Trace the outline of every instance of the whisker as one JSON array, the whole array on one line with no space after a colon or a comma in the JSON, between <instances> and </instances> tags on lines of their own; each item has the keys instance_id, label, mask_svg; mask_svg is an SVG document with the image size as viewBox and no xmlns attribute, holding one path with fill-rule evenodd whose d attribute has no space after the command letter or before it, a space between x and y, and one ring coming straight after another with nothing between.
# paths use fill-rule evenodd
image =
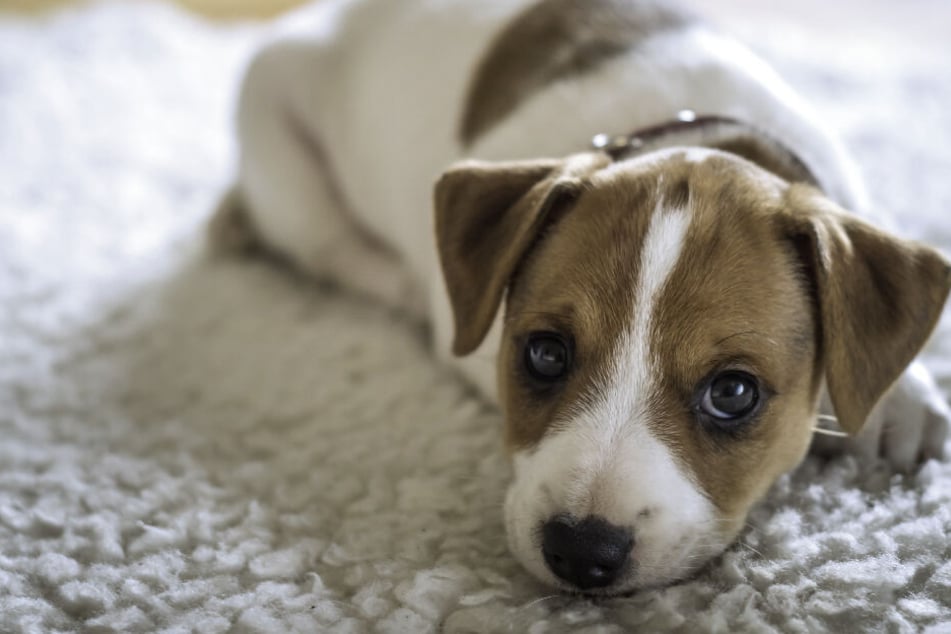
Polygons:
<instances>
[{"instance_id":1,"label":"whisker","mask_svg":"<svg viewBox=\"0 0 951 634\"><path fill-rule=\"evenodd\" d=\"M826 428L821 426L821 423L832 423L838 426L838 420L835 416L823 414L816 415L817 425L811 430L815 433L836 437L847 437L850 435L843 431Z\"/></svg>"},{"instance_id":2,"label":"whisker","mask_svg":"<svg viewBox=\"0 0 951 634\"><path fill-rule=\"evenodd\" d=\"M561 595L552 594L541 597L531 601L519 607L520 611L521 610L527 609L541 603L555 599L560 599Z\"/></svg>"},{"instance_id":3,"label":"whisker","mask_svg":"<svg viewBox=\"0 0 951 634\"><path fill-rule=\"evenodd\" d=\"M756 555L762 559L766 559L765 555L760 551L748 543L741 541L736 542L736 546L742 549L744 549Z\"/></svg>"}]
</instances>

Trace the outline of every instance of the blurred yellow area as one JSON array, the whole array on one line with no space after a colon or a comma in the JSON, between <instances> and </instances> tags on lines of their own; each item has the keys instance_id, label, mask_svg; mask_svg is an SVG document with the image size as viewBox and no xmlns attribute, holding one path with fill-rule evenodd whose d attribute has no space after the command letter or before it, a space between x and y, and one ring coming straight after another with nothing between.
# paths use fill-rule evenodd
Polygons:
<instances>
[{"instance_id":1,"label":"blurred yellow area","mask_svg":"<svg viewBox=\"0 0 951 634\"><path fill-rule=\"evenodd\" d=\"M195 12L206 16L226 19L231 18L270 17L295 6L302 4L303 0L168 0L174 3L185 7ZM72 0L0 0L0 11L42 12L59 7L78 3Z\"/></svg>"}]
</instances>

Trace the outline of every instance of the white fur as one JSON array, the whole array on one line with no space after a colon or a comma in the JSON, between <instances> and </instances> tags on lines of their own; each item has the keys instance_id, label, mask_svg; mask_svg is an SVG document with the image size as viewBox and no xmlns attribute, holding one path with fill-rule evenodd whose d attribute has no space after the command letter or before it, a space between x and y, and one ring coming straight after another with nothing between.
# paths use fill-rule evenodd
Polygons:
<instances>
[{"instance_id":1,"label":"white fur","mask_svg":"<svg viewBox=\"0 0 951 634\"><path fill-rule=\"evenodd\" d=\"M601 377L568 419L556 424L553 431L535 450L519 452L515 461L515 480L505 503L511 551L535 574L556 584L558 580L546 568L535 536L537 527L553 515L566 513L580 519L595 514L615 525L631 528L635 539L630 577L619 581L615 590L645 586L688 573L722 545L716 536L716 510L697 484L672 455L668 447L651 433L648 422L655 413L646 408L658 373L649 345L655 299L679 258L690 219L685 209L663 209L663 200L654 211L641 253L639 278L634 285L634 309L628 328L615 347L613 368L608 376Z\"/></svg>"},{"instance_id":2,"label":"white fur","mask_svg":"<svg viewBox=\"0 0 951 634\"><path fill-rule=\"evenodd\" d=\"M442 169L464 155L455 135L468 82L478 58L496 32L530 0L498 0L489 4L460 0L408 0L397 3L375 0L338 0L317 8L314 23L323 27L304 39L281 41L259 54L245 87L243 102L258 102L258 113L238 121L242 147L241 184L273 181L282 184L256 196L254 218L270 242L316 274L344 272L348 284L378 296L372 272L394 268L389 260L361 271L330 264L327 245L347 245L352 232L340 218L344 214L399 253L418 287L413 294L427 295L437 352L494 399L495 367L491 359L498 347L498 325L476 353L460 360L449 356L453 322L439 273L431 233L431 186ZM564 155L585 149L595 132L625 132L672 118L681 108L738 117L762 128L817 166L837 198L848 206L865 200L852 166L837 143L789 87L749 51L727 38L700 27L652 37L633 55L622 56L571 82L560 82L536 94L478 141L468 154L481 159L513 159ZM325 190L309 159L298 160L301 150L297 141L262 132L285 125L289 110L325 150L347 206L343 211ZM383 299L392 302L394 293L382 293Z\"/></svg>"}]
</instances>

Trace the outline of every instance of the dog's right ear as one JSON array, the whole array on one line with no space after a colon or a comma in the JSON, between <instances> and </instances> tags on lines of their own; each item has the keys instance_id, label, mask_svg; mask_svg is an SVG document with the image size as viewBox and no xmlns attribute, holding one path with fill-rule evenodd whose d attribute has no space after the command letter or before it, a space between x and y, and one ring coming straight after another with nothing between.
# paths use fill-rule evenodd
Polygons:
<instances>
[{"instance_id":1,"label":"dog's right ear","mask_svg":"<svg viewBox=\"0 0 951 634\"><path fill-rule=\"evenodd\" d=\"M844 430L853 435L859 432L872 409L923 347L939 319L951 288L951 264L937 251L924 245L892 236L845 211L812 187L794 184L786 192L787 208L778 216L796 245L814 289L820 323L821 345L827 388L839 423Z\"/></svg>"},{"instance_id":2,"label":"dog's right ear","mask_svg":"<svg viewBox=\"0 0 951 634\"><path fill-rule=\"evenodd\" d=\"M453 166L441 176L435 186L435 230L439 257L453 313L455 329L453 351L456 355L467 355L480 345L494 319L509 281L523 257L543 228L553 209L573 201L580 194L581 178L611 161L607 156L599 153L588 153L557 160L548 159L506 162L463 161Z\"/></svg>"}]
</instances>

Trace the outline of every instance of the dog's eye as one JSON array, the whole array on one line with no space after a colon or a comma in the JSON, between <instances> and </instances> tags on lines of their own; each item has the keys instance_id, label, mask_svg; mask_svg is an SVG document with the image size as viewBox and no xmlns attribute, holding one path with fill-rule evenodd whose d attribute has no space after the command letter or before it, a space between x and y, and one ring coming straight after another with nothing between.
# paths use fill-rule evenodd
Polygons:
<instances>
[{"instance_id":1,"label":"dog's eye","mask_svg":"<svg viewBox=\"0 0 951 634\"><path fill-rule=\"evenodd\" d=\"M566 375L569 367L569 349L564 339L556 333L544 332L531 334L525 347L524 360L526 368L531 376L537 380L551 382L559 379Z\"/></svg>"},{"instance_id":2,"label":"dog's eye","mask_svg":"<svg viewBox=\"0 0 951 634\"><path fill-rule=\"evenodd\" d=\"M758 385L756 379L747 373L736 371L727 371L715 376L706 389L700 403L700 409L706 414L718 421L734 421L749 415L756 407L760 398Z\"/></svg>"}]
</instances>

